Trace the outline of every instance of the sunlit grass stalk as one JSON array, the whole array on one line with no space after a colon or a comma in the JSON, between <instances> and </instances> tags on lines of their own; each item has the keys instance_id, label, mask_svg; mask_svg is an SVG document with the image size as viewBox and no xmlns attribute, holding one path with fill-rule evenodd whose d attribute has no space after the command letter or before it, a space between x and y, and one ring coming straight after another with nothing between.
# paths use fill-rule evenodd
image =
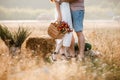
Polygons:
<instances>
[{"instance_id":1,"label":"sunlit grass stalk","mask_svg":"<svg viewBox=\"0 0 120 80\"><path fill-rule=\"evenodd\" d=\"M32 33L27 30L29 29L25 29L19 26L19 27L18 31L14 33L14 37L15 47L21 47L22 43L26 40L25 39Z\"/></svg>"},{"instance_id":2,"label":"sunlit grass stalk","mask_svg":"<svg viewBox=\"0 0 120 80\"><path fill-rule=\"evenodd\" d=\"M15 44L13 38L12 34L5 25L4 28L1 24L0 26L0 37L5 43L8 47L10 47L14 45Z\"/></svg>"},{"instance_id":3,"label":"sunlit grass stalk","mask_svg":"<svg viewBox=\"0 0 120 80\"><path fill-rule=\"evenodd\" d=\"M6 46L9 48L10 53L12 53L12 55L16 55L14 54L22 52L21 51L21 47L23 43L26 39L31 33L28 29L22 28L24 27L19 26L18 30L12 33L10 30L8 30L7 26L4 26L0 25L0 35L1 39L5 42Z\"/></svg>"}]
</instances>

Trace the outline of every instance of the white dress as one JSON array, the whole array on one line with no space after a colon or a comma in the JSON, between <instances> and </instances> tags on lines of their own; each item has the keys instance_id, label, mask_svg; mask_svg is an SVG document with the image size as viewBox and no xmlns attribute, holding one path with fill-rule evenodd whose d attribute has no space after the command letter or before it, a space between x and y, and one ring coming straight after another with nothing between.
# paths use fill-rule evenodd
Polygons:
<instances>
[{"instance_id":1,"label":"white dress","mask_svg":"<svg viewBox=\"0 0 120 80\"><path fill-rule=\"evenodd\" d=\"M71 29L72 27L73 29L72 25L72 21L71 14L70 7L69 3L65 2L63 2L60 4L60 8L62 16L62 21L63 21L67 22ZM62 39L58 39L56 40L57 44L61 43L62 40L62 45L66 47L69 47L71 44L72 36L72 32L68 33L66 33L64 37ZM57 15L56 13L56 17L57 19Z\"/></svg>"}]
</instances>

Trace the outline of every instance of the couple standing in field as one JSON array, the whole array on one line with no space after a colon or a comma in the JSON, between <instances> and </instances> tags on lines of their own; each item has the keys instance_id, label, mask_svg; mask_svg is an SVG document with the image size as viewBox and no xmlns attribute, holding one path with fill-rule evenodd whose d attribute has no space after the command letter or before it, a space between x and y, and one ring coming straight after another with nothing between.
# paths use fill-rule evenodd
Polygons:
<instances>
[{"instance_id":1,"label":"couple standing in field","mask_svg":"<svg viewBox=\"0 0 120 80\"><path fill-rule=\"evenodd\" d=\"M84 0L75 0L72 2L68 2L71 0L50 0L55 3L57 15L56 16L56 20L59 21L63 21L67 22L70 27L71 28L75 30L73 31L75 31L77 35L78 41L79 53L78 51L77 58L75 59L82 61L80 60L84 60L84 55L85 41L83 33L83 27L84 11ZM51 56L54 61L57 60L56 55L57 57L57 52L58 54L61 49L62 56L63 55L67 58L71 58L75 57L75 53L74 48L75 40L72 32L68 33L66 33L64 37L61 39L56 39L56 43L57 43L55 51L51 54L53 55Z\"/></svg>"}]
</instances>

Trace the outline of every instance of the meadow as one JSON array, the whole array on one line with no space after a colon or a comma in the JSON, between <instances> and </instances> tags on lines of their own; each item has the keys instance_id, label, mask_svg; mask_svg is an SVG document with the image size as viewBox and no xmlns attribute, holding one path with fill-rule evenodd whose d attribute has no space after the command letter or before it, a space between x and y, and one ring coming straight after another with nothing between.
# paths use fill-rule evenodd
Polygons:
<instances>
[{"instance_id":1,"label":"meadow","mask_svg":"<svg viewBox=\"0 0 120 80\"><path fill-rule=\"evenodd\" d=\"M85 62L76 62L74 59L69 61L60 60L55 62L45 61L43 59L40 55L32 55L35 54L31 51L26 50L25 44L26 46L26 41L24 42L22 46L21 53L15 56L11 57L10 53L9 55L9 50L3 41L0 38L0 80L120 80L120 56L119 58L120 52L120 25L118 22L112 21L85 21L84 24L84 34L87 39L88 42L92 44L92 50L93 50L97 53L99 53L103 55L95 58L87 57ZM47 29L49 24L49 21L29 21L25 22L21 21L15 21L11 22L7 21L1 21L0 24L3 24L7 26L9 30L14 31L21 25L26 28L29 28L32 33L27 39L28 39L31 37L37 37L37 38L46 36L47 37L48 37L47 33ZM74 33L74 35L76 39L76 35Z\"/></svg>"}]
</instances>

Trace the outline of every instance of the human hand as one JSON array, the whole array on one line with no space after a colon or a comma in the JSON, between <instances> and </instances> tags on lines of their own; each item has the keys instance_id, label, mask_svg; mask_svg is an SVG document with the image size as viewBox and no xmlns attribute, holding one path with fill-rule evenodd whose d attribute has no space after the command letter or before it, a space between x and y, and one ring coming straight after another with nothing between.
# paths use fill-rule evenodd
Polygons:
<instances>
[{"instance_id":1,"label":"human hand","mask_svg":"<svg viewBox=\"0 0 120 80\"><path fill-rule=\"evenodd\" d=\"M60 16L58 16L57 20L58 22L62 21L62 17Z\"/></svg>"}]
</instances>

